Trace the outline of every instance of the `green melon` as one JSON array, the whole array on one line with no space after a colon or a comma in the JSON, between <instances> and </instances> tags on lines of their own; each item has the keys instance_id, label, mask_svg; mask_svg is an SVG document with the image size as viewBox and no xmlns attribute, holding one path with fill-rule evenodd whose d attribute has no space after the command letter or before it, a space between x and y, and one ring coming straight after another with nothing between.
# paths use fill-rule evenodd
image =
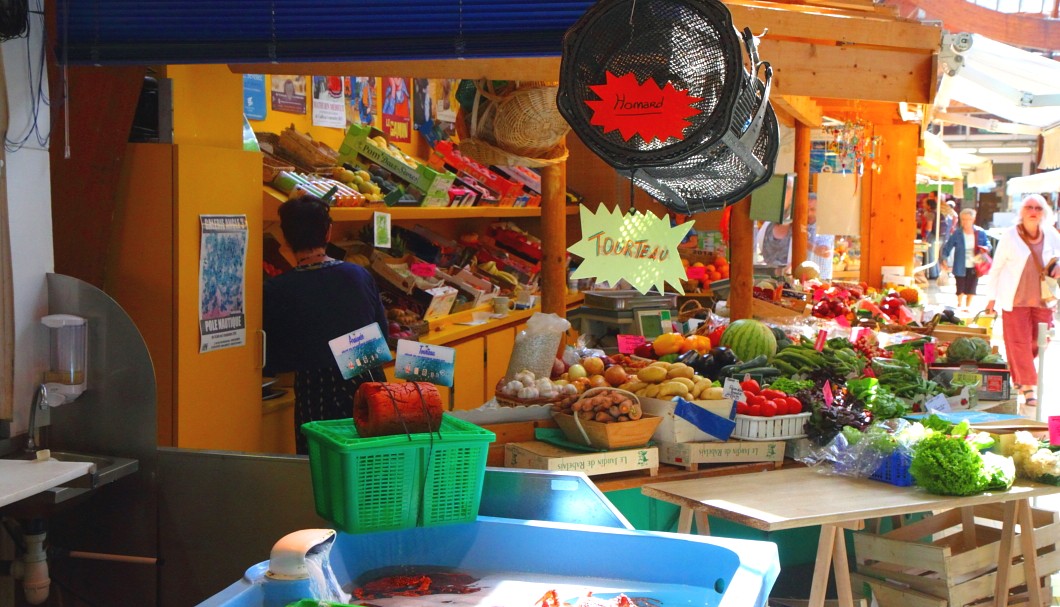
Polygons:
<instances>
[{"instance_id":1,"label":"green melon","mask_svg":"<svg viewBox=\"0 0 1060 607\"><path fill-rule=\"evenodd\" d=\"M742 361L748 361L760 355L765 355L770 358L777 352L777 341L771 329L762 322L751 319L741 319L731 322L724 332L721 339L721 345L728 347Z\"/></svg>"}]
</instances>

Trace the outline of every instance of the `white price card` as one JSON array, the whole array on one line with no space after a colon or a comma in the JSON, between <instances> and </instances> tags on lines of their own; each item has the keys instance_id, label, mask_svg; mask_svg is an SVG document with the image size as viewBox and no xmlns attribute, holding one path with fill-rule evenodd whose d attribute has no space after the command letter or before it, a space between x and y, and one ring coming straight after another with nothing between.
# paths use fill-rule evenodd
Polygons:
<instances>
[{"instance_id":1,"label":"white price card","mask_svg":"<svg viewBox=\"0 0 1060 607\"><path fill-rule=\"evenodd\" d=\"M740 385L740 382L732 378L727 378L723 385L723 397L740 402L746 402L746 397L743 390Z\"/></svg>"},{"instance_id":2,"label":"white price card","mask_svg":"<svg viewBox=\"0 0 1060 607\"><path fill-rule=\"evenodd\" d=\"M944 394L937 394L926 402L924 407L927 412L944 413L951 411L950 403Z\"/></svg>"}]
</instances>

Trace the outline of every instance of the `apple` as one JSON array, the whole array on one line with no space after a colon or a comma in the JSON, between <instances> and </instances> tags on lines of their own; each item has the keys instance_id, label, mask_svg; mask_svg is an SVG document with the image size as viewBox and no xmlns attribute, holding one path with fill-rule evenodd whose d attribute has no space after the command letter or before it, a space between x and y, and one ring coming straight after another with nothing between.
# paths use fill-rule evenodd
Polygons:
<instances>
[{"instance_id":1,"label":"apple","mask_svg":"<svg viewBox=\"0 0 1060 607\"><path fill-rule=\"evenodd\" d=\"M604 364L603 360L597 357L587 357L582 359L581 363L588 375L602 375L604 371Z\"/></svg>"},{"instance_id":2,"label":"apple","mask_svg":"<svg viewBox=\"0 0 1060 607\"><path fill-rule=\"evenodd\" d=\"M569 378L573 380L584 378L588 377L588 374L585 368L582 364L573 364L568 368L567 373Z\"/></svg>"},{"instance_id":3,"label":"apple","mask_svg":"<svg viewBox=\"0 0 1060 607\"><path fill-rule=\"evenodd\" d=\"M555 379L564 374L567 370L566 364L559 358L555 358L551 372L551 378Z\"/></svg>"}]
</instances>

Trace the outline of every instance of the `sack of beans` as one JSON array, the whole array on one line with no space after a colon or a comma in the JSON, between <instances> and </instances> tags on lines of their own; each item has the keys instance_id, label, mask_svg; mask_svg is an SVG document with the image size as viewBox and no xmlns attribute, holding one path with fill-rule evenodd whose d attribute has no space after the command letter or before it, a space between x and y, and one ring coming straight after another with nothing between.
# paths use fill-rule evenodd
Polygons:
<instances>
[{"instance_id":1,"label":"sack of beans","mask_svg":"<svg viewBox=\"0 0 1060 607\"><path fill-rule=\"evenodd\" d=\"M353 418L358 434L362 437L370 437L433 432L437 431L441 423L442 413L442 399L435 385L427 382L392 383L388 382L366 382L359 387L354 399Z\"/></svg>"}]
</instances>

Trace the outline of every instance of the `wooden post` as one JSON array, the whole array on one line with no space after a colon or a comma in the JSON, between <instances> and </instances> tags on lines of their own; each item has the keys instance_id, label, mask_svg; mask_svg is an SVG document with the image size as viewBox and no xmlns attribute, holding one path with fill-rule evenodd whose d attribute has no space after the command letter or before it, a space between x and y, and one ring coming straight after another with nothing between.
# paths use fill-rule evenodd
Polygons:
<instances>
[{"instance_id":1,"label":"wooden post","mask_svg":"<svg viewBox=\"0 0 1060 607\"><path fill-rule=\"evenodd\" d=\"M791 268L795 268L807 259L808 239L807 223L808 215L808 199L810 179L810 127L800 122L795 123L795 155L796 189L794 199L792 223L791 258Z\"/></svg>"},{"instance_id":2,"label":"wooden post","mask_svg":"<svg viewBox=\"0 0 1060 607\"><path fill-rule=\"evenodd\" d=\"M729 231L730 245L730 291L728 303L730 314L732 320L752 317L754 236L753 224L750 217L750 195L732 206Z\"/></svg>"},{"instance_id":3,"label":"wooden post","mask_svg":"<svg viewBox=\"0 0 1060 607\"><path fill-rule=\"evenodd\" d=\"M0 333L6 337L0 342L0 418L12 419L13 415L14 391L15 341L13 268L12 263L13 253L10 242L6 168L6 157L4 149L0 148ZM1 52L0 55L0 134L6 138L8 130L9 116L6 81Z\"/></svg>"},{"instance_id":4,"label":"wooden post","mask_svg":"<svg viewBox=\"0 0 1060 607\"><path fill-rule=\"evenodd\" d=\"M566 317L566 168L564 163L546 167L541 170L542 195L541 212L541 229L542 255L540 280L541 290L541 311Z\"/></svg>"}]
</instances>

